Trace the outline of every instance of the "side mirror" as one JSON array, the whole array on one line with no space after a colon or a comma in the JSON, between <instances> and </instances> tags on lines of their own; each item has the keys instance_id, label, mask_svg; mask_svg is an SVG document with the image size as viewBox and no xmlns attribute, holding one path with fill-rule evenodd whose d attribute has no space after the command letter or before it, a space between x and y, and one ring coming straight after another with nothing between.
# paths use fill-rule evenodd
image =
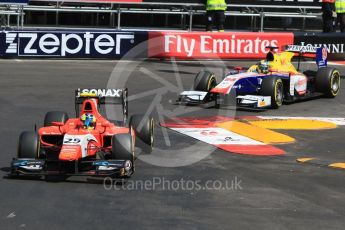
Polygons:
<instances>
[{"instance_id":1,"label":"side mirror","mask_svg":"<svg viewBox=\"0 0 345 230\"><path fill-rule=\"evenodd\" d=\"M102 125L101 123L102 127L108 128L106 127L110 127L110 122L108 121L104 121L103 123L102 121Z\"/></svg>"},{"instance_id":2,"label":"side mirror","mask_svg":"<svg viewBox=\"0 0 345 230\"><path fill-rule=\"evenodd\" d=\"M234 70L238 72L239 73L241 73L239 72L243 70L243 67L239 66L236 66L235 68L234 66Z\"/></svg>"},{"instance_id":3,"label":"side mirror","mask_svg":"<svg viewBox=\"0 0 345 230\"><path fill-rule=\"evenodd\" d=\"M66 125L62 122L52 122L51 124L54 126L60 126L58 127L63 126Z\"/></svg>"}]
</instances>

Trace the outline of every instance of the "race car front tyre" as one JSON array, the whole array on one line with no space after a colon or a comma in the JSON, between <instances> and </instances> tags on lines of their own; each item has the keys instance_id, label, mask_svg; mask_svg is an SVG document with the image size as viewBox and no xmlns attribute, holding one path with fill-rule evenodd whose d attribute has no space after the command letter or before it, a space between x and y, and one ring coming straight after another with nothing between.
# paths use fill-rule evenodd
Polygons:
<instances>
[{"instance_id":1,"label":"race car front tyre","mask_svg":"<svg viewBox=\"0 0 345 230\"><path fill-rule=\"evenodd\" d=\"M327 97L332 98L336 97L339 92L340 86L340 75L339 71L334 68L328 67L324 67L319 69L318 70L316 76L315 83L316 91L322 93Z\"/></svg>"},{"instance_id":2,"label":"race car front tyre","mask_svg":"<svg viewBox=\"0 0 345 230\"><path fill-rule=\"evenodd\" d=\"M18 158L26 158L35 159L39 158L39 153L40 145L38 136L36 132L29 131L25 131L20 134L18 145L18 150L17 154Z\"/></svg>"},{"instance_id":3,"label":"race car front tyre","mask_svg":"<svg viewBox=\"0 0 345 230\"><path fill-rule=\"evenodd\" d=\"M263 96L270 96L271 98L271 107L275 109L277 109L281 106L283 102L284 92L283 80L277 77L273 77L267 76L268 77L264 77L261 86L261 90L260 88L259 94Z\"/></svg>"},{"instance_id":4,"label":"race car front tyre","mask_svg":"<svg viewBox=\"0 0 345 230\"><path fill-rule=\"evenodd\" d=\"M194 90L197 91L203 91L208 92L217 85L216 77L215 74L208 71L200 71L196 76L194 82Z\"/></svg>"},{"instance_id":5,"label":"race car front tyre","mask_svg":"<svg viewBox=\"0 0 345 230\"><path fill-rule=\"evenodd\" d=\"M132 136L130 134L124 133L126 134L118 134L113 136L112 139L112 148L111 157L112 159L123 160L130 160L133 166L134 158L134 145Z\"/></svg>"},{"instance_id":6,"label":"race car front tyre","mask_svg":"<svg viewBox=\"0 0 345 230\"><path fill-rule=\"evenodd\" d=\"M132 115L129 122L129 127L133 128L135 133L138 138L136 141L137 145L146 153L151 153L152 151L153 146L154 142L154 119L151 117L146 117L143 115L139 115L135 114L137 115Z\"/></svg>"},{"instance_id":7,"label":"race car front tyre","mask_svg":"<svg viewBox=\"0 0 345 230\"><path fill-rule=\"evenodd\" d=\"M52 111L47 113L46 114L44 120L44 127L51 126L52 126L52 122L59 122L66 123L66 122L69 118L67 113L58 111Z\"/></svg>"}]
</instances>

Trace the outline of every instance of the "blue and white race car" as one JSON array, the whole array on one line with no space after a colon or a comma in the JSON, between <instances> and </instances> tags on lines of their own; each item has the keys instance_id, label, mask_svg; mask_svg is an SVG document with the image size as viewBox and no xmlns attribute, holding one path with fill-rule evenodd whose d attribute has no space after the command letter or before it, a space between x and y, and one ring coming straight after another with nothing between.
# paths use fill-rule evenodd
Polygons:
<instances>
[{"instance_id":1,"label":"blue and white race car","mask_svg":"<svg viewBox=\"0 0 345 230\"><path fill-rule=\"evenodd\" d=\"M339 92L341 75L337 69L327 66L327 51L325 47L318 48L292 45L287 47L286 51L279 53L275 51L278 47L266 47L270 49L265 59L245 70L240 67L238 67L228 73L218 85L215 74L208 71L202 71L197 74L194 81L194 91L185 91L181 93L178 99L178 103L189 104L202 104L214 101L216 107L229 101L228 97L235 97L237 106L251 108L279 108L285 102L291 102L321 95L327 97L332 98L336 97ZM291 60L297 51L301 55L307 53L316 53L316 62L318 67L318 71L307 70L302 73L292 65Z\"/></svg>"}]
</instances>

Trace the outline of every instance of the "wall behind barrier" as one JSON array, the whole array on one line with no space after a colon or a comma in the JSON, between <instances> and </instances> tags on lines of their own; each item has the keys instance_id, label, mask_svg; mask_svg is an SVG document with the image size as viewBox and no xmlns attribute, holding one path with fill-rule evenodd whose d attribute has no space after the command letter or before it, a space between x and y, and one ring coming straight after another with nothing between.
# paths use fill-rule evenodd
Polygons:
<instances>
[{"instance_id":1,"label":"wall behind barrier","mask_svg":"<svg viewBox=\"0 0 345 230\"><path fill-rule=\"evenodd\" d=\"M127 31L105 30L94 31L82 30L21 30L19 31L5 30L0 32L0 57L9 58L40 57L67 58L97 58L120 59L126 57L127 59L144 58L168 58L173 57L181 59L259 59L264 57L267 51L266 46L276 46L281 49L285 46L291 44L319 47L326 46L329 53L329 60L345 60L345 34L341 33L318 33L314 34L294 33L227 32L223 33L189 32L164 31L160 32Z\"/></svg>"}]
</instances>

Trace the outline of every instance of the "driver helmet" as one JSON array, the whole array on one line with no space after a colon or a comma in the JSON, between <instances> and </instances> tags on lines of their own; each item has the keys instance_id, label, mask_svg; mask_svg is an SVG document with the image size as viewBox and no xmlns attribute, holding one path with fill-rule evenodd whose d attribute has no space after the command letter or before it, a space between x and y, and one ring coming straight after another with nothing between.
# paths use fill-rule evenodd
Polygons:
<instances>
[{"instance_id":1,"label":"driver helmet","mask_svg":"<svg viewBox=\"0 0 345 230\"><path fill-rule=\"evenodd\" d=\"M268 61L263 61L258 65L257 69L258 73L262 73L265 74L269 73L269 68L270 66Z\"/></svg>"},{"instance_id":2,"label":"driver helmet","mask_svg":"<svg viewBox=\"0 0 345 230\"><path fill-rule=\"evenodd\" d=\"M84 128L90 130L90 129L94 129L95 127L96 122L96 118L93 114L87 113L86 113L82 115L80 119L81 119Z\"/></svg>"}]
</instances>

